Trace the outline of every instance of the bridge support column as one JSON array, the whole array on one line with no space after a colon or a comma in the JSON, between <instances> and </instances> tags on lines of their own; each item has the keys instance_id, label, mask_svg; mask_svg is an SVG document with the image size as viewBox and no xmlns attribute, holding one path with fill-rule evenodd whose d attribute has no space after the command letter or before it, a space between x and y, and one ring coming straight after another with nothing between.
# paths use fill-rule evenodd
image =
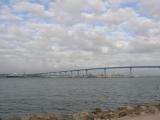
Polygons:
<instances>
[{"instance_id":1,"label":"bridge support column","mask_svg":"<svg viewBox=\"0 0 160 120\"><path fill-rule=\"evenodd\" d=\"M54 76L57 76L57 73L55 71Z\"/></svg>"},{"instance_id":2,"label":"bridge support column","mask_svg":"<svg viewBox=\"0 0 160 120\"><path fill-rule=\"evenodd\" d=\"M85 76L88 77L88 70L86 68L85 72Z\"/></svg>"},{"instance_id":3,"label":"bridge support column","mask_svg":"<svg viewBox=\"0 0 160 120\"><path fill-rule=\"evenodd\" d=\"M106 78L107 77L106 68L104 68L104 77Z\"/></svg>"},{"instance_id":4,"label":"bridge support column","mask_svg":"<svg viewBox=\"0 0 160 120\"><path fill-rule=\"evenodd\" d=\"M77 77L80 77L80 72L81 71L77 70Z\"/></svg>"},{"instance_id":5,"label":"bridge support column","mask_svg":"<svg viewBox=\"0 0 160 120\"><path fill-rule=\"evenodd\" d=\"M67 71L63 72L65 73L64 76L67 77Z\"/></svg>"},{"instance_id":6,"label":"bridge support column","mask_svg":"<svg viewBox=\"0 0 160 120\"><path fill-rule=\"evenodd\" d=\"M130 67L129 69L130 73L129 72L129 77L133 77L133 74L132 69L134 68Z\"/></svg>"},{"instance_id":7,"label":"bridge support column","mask_svg":"<svg viewBox=\"0 0 160 120\"><path fill-rule=\"evenodd\" d=\"M61 76L62 78L64 74L62 73L64 72L61 72Z\"/></svg>"},{"instance_id":8,"label":"bridge support column","mask_svg":"<svg viewBox=\"0 0 160 120\"><path fill-rule=\"evenodd\" d=\"M59 77L62 77L62 73L60 71L59 73Z\"/></svg>"},{"instance_id":9,"label":"bridge support column","mask_svg":"<svg viewBox=\"0 0 160 120\"><path fill-rule=\"evenodd\" d=\"M71 79L73 76L73 71L70 71L71 75L70 73Z\"/></svg>"}]
</instances>

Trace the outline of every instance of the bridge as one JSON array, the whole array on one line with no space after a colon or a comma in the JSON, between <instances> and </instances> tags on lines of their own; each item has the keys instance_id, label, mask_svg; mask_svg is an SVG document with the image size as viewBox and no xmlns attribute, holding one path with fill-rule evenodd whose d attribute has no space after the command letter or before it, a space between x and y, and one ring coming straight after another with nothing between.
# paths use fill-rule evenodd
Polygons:
<instances>
[{"instance_id":1,"label":"bridge","mask_svg":"<svg viewBox=\"0 0 160 120\"><path fill-rule=\"evenodd\" d=\"M160 69L160 66L119 66L115 67L103 67L91 68L77 69L65 70L59 71L49 72L43 73L29 74L29 76L45 77L112 77L110 76L106 73L110 70L114 70L118 69L122 70L123 69L127 69L129 72L127 76L125 77L134 77L133 74L133 69L152 69L150 68L155 69ZM97 76L99 75L94 75L88 72L93 72L98 70L101 70L102 71L101 75ZM123 75L117 75L117 77L121 77Z\"/></svg>"}]
</instances>

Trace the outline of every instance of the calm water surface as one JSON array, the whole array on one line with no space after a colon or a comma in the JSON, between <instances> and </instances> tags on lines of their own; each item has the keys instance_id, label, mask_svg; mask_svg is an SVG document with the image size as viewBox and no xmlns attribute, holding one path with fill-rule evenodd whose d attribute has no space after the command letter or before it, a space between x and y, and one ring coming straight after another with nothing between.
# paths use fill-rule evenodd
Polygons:
<instances>
[{"instance_id":1,"label":"calm water surface","mask_svg":"<svg viewBox=\"0 0 160 120\"><path fill-rule=\"evenodd\" d=\"M148 102L153 101L160 101L160 78L109 78L105 79L99 78L90 78L86 79L82 78L77 79L71 78L41 78L0 78L0 117L5 117L13 115L18 115L16 116L23 115L44 114L53 112L64 113L62 112L88 111L92 110L97 107L100 107L105 109L110 108L132 104Z\"/></svg>"}]
</instances>

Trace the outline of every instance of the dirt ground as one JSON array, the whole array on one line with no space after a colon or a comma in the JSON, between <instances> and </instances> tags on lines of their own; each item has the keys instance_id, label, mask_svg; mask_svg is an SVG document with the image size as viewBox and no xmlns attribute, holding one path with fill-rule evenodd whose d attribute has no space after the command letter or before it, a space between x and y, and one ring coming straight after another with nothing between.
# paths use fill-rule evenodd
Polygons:
<instances>
[{"instance_id":1,"label":"dirt ground","mask_svg":"<svg viewBox=\"0 0 160 120\"><path fill-rule=\"evenodd\" d=\"M133 117L128 117L120 118L117 120L160 120L160 113L156 114L150 115L139 116Z\"/></svg>"}]
</instances>

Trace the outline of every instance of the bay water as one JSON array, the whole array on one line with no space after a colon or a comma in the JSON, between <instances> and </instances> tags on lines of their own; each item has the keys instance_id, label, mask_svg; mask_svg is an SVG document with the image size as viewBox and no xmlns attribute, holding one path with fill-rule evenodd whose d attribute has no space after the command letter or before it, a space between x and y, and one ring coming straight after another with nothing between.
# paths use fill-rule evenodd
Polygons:
<instances>
[{"instance_id":1,"label":"bay water","mask_svg":"<svg viewBox=\"0 0 160 120\"><path fill-rule=\"evenodd\" d=\"M148 78L0 78L0 118L4 118L15 115L18 116L39 114L56 113L65 113L87 111L91 111L97 108L107 109L112 108L116 108L122 106L127 106L127 105L158 101L160 100L160 78L156 77L152 77Z\"/></svg>"}]
</instances>

